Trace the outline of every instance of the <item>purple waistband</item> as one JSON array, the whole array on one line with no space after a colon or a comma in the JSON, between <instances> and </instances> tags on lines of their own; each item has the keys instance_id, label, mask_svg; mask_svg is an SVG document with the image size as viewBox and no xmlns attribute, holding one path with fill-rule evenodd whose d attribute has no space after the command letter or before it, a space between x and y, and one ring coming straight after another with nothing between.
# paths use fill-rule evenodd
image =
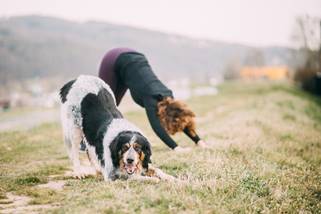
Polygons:
<instances>
[{"instance_id":1,"label":"purple waistband","mask_svg":"<svg viewBox=\"0 0 321 214\"><path fill-rule=\"evenodd\" d=\"M128 48L116 48L112 49L106 53L102 60L99 71L99 77L105 80L106 76L108 73L112 73L114 72L114 68L117 58L123 53L132 52L136 52L135 50Z\"/></svg>"},{"instance_id":2,"label":"purple waistband","mask_svg":"<svg viewBox=\"0 0 321 214\"><path fill-rule=\"evenodd\" d=\"M136 52L135 50L128 48L115 48L113 49L112 49L106 53L103 59L102 63L106 63L112 65L112 68L115 63L118 57L123 53L132 52Z\"/></svg>"}]
</instances>

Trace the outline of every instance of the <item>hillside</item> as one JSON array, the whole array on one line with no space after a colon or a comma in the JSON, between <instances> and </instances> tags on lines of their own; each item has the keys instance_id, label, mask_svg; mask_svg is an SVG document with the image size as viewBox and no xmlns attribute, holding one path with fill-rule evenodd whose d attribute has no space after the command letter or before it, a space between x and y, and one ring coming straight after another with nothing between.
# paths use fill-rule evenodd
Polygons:
<instances>
[{"instance_id":1,"label":"hillside","mask_svg":"<svg viewBox=\"0 0 321 214\"><path fill-rule=\"evenodd\" d=\"M19 80L34 77L53 77L57 76L70 77L83 73L90 74L96 74L100 61L106 50L115 47L131 47L144 53L148 56L156 73L162 77L173 76L179 77L186 76L197 78L203 78L209 76L220 76L228 63L247 63L258 54L261 62L267 64L291 64L291 49L279 47L272 47L259 49L242 45L203 40L195 40L181 36L166 34L154 31L100 22L92 22L78 23L50 17L32 16L24 16L22 17L4 18L0 19L0 82L6 82L14 79Z\"/></svg>"},{"instance_id":2,"label":"hillside","mask_svg":"<svg viewBox=\"0 0 321 214\"><path fill-rule=\"evenodd\" d=\"M63 142L60 125L56 123L46 124L28 131L0 132L0 212L7 213L19 212L54 213L299 213L318 213L321 209L321 172L320 168L321 158L321 100L311 96L290 85L282 83L251 83L225 83L219 87L221 93L216 96L206 96L194 98L188 102L198 116L198 128L201 134L210 144L210 148L206 150L196 148L187 154L170 151L155 135L148 124L143 110L126 113L125 117L139 126L145 133L152 143L153 149L153 164L165 171L182 179L183 183L128 181L103 182L100 178L88 178L80 181L70 178L65 174L71 167ZM175 137L179 145L195 148L193 144L182 134Z\"/></svg>"}]
</instances>

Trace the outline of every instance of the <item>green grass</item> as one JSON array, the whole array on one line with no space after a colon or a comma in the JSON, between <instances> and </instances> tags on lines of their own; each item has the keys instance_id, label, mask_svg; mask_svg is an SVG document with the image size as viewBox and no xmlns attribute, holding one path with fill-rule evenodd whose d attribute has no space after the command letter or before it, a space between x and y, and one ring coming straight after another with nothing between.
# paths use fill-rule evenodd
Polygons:
<instances>
[{"instance_id":1,"label":"green grass","mask_svg":"<svg viewBox=\"0 0 321 214\"><path fill-rule=\"evenodd\" d=\"M4 121L11 118L19 116L23 116L30 113L31 112L33 112L41 110L41 108L22 107L21 107L16 107L18 108L11 108L8 110L1 110L0 113L0 122Z\"/></svg>"},{"instance_id":2,"label":"green grass","mask_svg":"<svg viewBox=\"0 0 321 214\"><path fill-rule=\"evenodd\" d=\"M207 96L194 98L188 101L189 106L196 112L199 132L212 146L207 150L196 148L188 154L177 154L169 150L152 132L143 111L129 112L125 116L143 129L153 145L153 164L169 173L188 181L183 183L123 181L105 182L100 179L90 178L83 180L68 179L62 176L70 165L62 140L60 126L56 124L46 124L28 131L0 133L0 198L4 198L7 192L13 192L19 195L26 195L32 198L31 204L59 203L59 207L54 207L50 212L59 213L170 213L298 213L321 213L321 100L305 93L286 83L272 83L268 82L254 83L230 82L219 86L220 93L215 96ZM53 179L66 179L66 185L62 192L36 187L49 181L51 175L62 175ZM180 145L193 147L193 143L185 136L178 134L175 138Z\"/></svg>"}]
</instances>

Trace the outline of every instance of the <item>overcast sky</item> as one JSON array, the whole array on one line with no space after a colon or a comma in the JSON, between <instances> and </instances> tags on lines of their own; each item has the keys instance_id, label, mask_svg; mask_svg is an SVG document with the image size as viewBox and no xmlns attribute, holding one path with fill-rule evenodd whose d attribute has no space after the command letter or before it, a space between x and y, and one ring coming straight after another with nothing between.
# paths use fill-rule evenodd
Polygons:
<instances>
[{"instance_id":1,"label":"overcast sky","mask_svg":"<svg viewBox=\"0 0 321 214\"><path fill-rule=\"evenodd\" d=\"M197 38L202 38L262 46L269 45L279 45L290 46L290 34L292 30L295 16L300 15L308 15L321 17L321 0L212 0L121 0L116 0L112 1L108 0L0 0L0 16L9 16L35 14L52 16L79 21L96 20L129 25L184 35Z\"/></svg>"}]
</instances>

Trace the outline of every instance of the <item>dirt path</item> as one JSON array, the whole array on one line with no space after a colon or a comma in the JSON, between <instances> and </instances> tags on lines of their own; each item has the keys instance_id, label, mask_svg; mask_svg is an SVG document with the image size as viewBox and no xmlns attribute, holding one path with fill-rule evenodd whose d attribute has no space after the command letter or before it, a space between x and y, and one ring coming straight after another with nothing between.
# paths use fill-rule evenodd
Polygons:
<instances>
[{"instance_id":1,"label":"dirt path","mask_svg":"<svg viewBox=\"0 0 321 214\"><path fill-rule=\"evenodd\" d=\"M29 203L32 201L32 198L27 196L21 196L11 192L6 193L6 199L1 199L0 202L0 212L1 214L10 213L38 213L38 211L43 210L51 209L55 207L59 206L59 204L39 204L37 205ZM45 184L37 185L38 188L45 188L50 189L56 191L62 191L65 185L66 181L64 180L52 180Z\"/></svg>"},{"instance_id":2,"label":"dirt path","mask_svg":"<svg viewBox=\"0 0 321 214\"><path fill-rule=\"evenodd\" d=\"M0 132L2 131L15 130L24 130L29 129L47 122L55 122L59 120L59 109L42 109L44 110L39 110L31 112L27 112L22 114L18 114L14 116L11 116L2 120L0 120Z\"/></svg>"},{"instance_id":3,"label":"dirt path","mask_svg":"<svg viewBox=\"0 0 321 214\"><path fill-rule=\"evenodd\" d=\"M0 132L6 131L17 130L27 130L34 127L38 126L44 123L49 123L56 122L60 120L60 115L59 108L54 108L52 109L45 109L29 110L25 112L20 112L16 110L18 112L13 113L13 112L4 113L0 112ZM121 106L119 107L122 113L124 113L135 110L139 110L139 107L133 103L125 99Z\"/></svg>"},{"instance_id":4,"label":"dirt path","mask_svg":"<svg viewBox=\"0 0 321 214\"><path fill-rule=\"evenodd\" d=\"M8 198L1 200L0 201L0 213L4 213L2 214L9 213L38 213L37 211L49 209L54 207L58 205L57 204L53 204L35 205L29 205L29 203L32 199L29 197L16 195L12 193L7 193L6 197Z\"/></svg>"}]
</instances>

